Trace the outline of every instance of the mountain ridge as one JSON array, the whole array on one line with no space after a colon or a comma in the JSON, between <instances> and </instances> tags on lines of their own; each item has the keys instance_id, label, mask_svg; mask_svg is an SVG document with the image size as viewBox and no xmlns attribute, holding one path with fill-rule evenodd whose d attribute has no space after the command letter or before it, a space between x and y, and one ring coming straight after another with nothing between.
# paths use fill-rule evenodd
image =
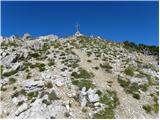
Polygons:
<instances>
[{"instance_id":1,"label":"mountain ridge","mask_svg":"<svg viewBox=\"0 0 160 120\"><path fill-rule=\"evenodd\" d=\"M95 38L82 35L76 35L65 38L59 38L56 35L42 36L35 39L28 34L26 34L22 37L13 36L9 38L1 38L1 97L2 108L1 117L4 118L80 118L89 118L105 119L114 118L142 118L158 118L159 106L158 100L159 96L159 86L158 88L159 76L158 70L159 62L159 48L154 46L138 45L127 41L121 44L99 38Z\"/></svg>"}]
</instances>

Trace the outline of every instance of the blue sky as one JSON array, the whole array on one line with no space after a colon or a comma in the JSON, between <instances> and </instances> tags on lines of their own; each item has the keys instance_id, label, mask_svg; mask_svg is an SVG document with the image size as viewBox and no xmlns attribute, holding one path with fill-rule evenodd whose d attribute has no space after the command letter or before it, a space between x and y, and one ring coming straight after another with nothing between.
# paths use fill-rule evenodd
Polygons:
<instances>
[{"instance_id":1,"label":"blue sky","mask_svg":"<svg viewBox=\"0 0 160 120\"><path fill-rule=\"evenodd\" d=\"M49 2L35 2L31 1L21 2L11 2L3 1L1 5L1 12L2 27L1 25L2 31L2 36L6 36L15 35L21 36L25 33L30 33L33 37L51 34L55 34L61 37L73 35L76 31L75 26L76 22L79 22L80 28L81 33L87 35L100 36L105 39L112 40L117 42L121 42L126 40L131 41L137 43L141 43L151 45L158 45L158 24L159 26L158 19L158 1L146 1L137 2L135 1L131 2L127 1L123 2L114 2L116 1L108 2L110 1L102 2L58 2L51 1Z\"/></svg>"}]
</instances>

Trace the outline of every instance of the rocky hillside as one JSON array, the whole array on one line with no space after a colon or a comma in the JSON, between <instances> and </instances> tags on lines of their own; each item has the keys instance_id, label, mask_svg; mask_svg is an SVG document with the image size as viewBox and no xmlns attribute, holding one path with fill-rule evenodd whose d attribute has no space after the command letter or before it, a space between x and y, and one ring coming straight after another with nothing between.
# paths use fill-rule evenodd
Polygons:
<instances>
[{"instance_id":1,"label":"rocky hillside","mask_svg":"<svg viewBox=\"0 0 160 120\"><path fill-rule=\"evenodd\" d=\"M79 118L83 119L92 118L102 119L107 118L152 118L158 118L159 106L158 100L159 98L159 86L158 47L138 46L132 43L127 42L120 44L98 38L89 37L81 35L64 38L58 38L56 35L42 36L38 38L33 38L28 34L26 34L22 37L11 36L10 38L5 37L0 39L1 45L1 79L0 83L1 91L1 103L0 114L1 118L48 118L52 119L57 118Z\"/></svg>"}]
</instances>

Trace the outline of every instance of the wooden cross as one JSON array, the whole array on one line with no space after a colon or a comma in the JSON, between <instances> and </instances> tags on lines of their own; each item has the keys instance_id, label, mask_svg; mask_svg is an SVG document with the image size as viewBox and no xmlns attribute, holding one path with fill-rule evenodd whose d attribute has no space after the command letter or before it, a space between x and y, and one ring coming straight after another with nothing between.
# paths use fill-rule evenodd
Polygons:
<instances>
[{"instance_id":1,"label":"wooden cross","mask_svg":"<svg viewBox=\"0 0 160 120\"><path fill-rule=\"evenodd\" d=\"M79 27L81 26L77 23L75 27L76 27L77 31L78 33L79 31Z\"/></svg>"}]
</instances>

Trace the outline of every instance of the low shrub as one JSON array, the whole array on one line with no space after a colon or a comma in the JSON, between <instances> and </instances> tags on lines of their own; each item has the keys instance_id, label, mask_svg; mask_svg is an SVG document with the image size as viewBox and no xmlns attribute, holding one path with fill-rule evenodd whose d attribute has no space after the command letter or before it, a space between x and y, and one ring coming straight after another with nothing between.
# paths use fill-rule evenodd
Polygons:
<instances>
[{"instance_id":1,"label":"low shrub","mask_svg":"<svg viewBox=\"0 0 160 120\"><path fill-rule=\"evenodd\" d=\"M139 84L134 82L132 83L128 80L123 80L122 78L118 77L118 81L121 87L122 86L124 88L125 92L132 94L133 98L140 100L138 99L140 99L140 95L137 93L139 93L139 89L142 89L142 85L137 85Z\"/></svg>"},{"instance_id":2,"label":"low shrub","mask_svg":"<svg viewBox=\"0 0 160 120\"><path fill-rule=\"evenodd\" d=\"M95 114L94 113L93 119L114 119L115 118L114 115L114 111L113 110L109 108L105 108L105 109L100 111Z\"/></svg>"},{"instance_id":3,"label":"low shrub","mask_svg":"<svg viewBox=\"0 0 160 120\"><path fill-rule=\"evenodd\" d=\"M65 117L69 117L71 115L67 112L65 112L64 115Z\"/></svg>"},{"instance_id":4,"label":"low shrub","mask_svg":"<svg viewBox=\"0 0 160 120\"><path fill-rule=\"evenodd\" d=\"M148 90L149 84L146 83L142 85L139 85L140 89L145 92Z\"/></svg>"},{"instance_id":5,"label":"low shrub","mask_svg":"<svg viewBox=\"0 0 160 120\"><path fill-rule=\"evenodd\" d=\"M148 105L143 105L143 107L142 107L147 113L151 113L151 109L152 109L150 105L146 104Z\"/></svg>"},{"instance_id":6,"label":"low shrub","mask_svg":"<svg viewBox=\"0 0 160 120\"><path fill-rule=\"evenodd\" d=\"M26 96L24 95L26 95L26 91L23 89L22 88L19 92L19 94Z\"/></svg>"},{"instance_id":7,"label":"low shrub","mask_svg":"<svg viewBox=\"0 0 160 120\"><path fill-rule=\"evenodd\" d=\"M103 63L105 64L100 64L100 67L104 69L106 70L104 71L110 72L110 71L113 67L108 63Z\"/></svg>"},{"instance_id":8,"label":"low shrub","mask_svg":"<svg viewBox=\"0 0 160 120\"><path fill-rule=\"evenodd\" d=\"M117 97L117 95L115 91L107 91L107 93L102 96L101 95L100 102L107 105L109 107L107 108L113 109L117 107L118 104L119 106L119 101ZM112 99L111 100L111 98L112 98Z\"/></svg>"},{"instance_id":9,"label":"low shrub","mask_svg":"<svg viewBox=\"0 0 160 120\"><path fill-rule=\"evenodd\" d=\"M3 84L1 87L1 91L6 91L7 89Z\"/></svg>"},{"instance_id":10,"label":"low shrub","mask_svg":"<svg viewBox=\"0 0 160 120\"><path fill-rule=\"evenodd\" d=\"M96 66L97 67L92 67L96 70L98 70L100 68Z\"/></svg>"},{"instance_id":11,"label":"low shrub","mask_svg":"<svg viewBox=\"0 0 160 120\"><path fill-rule=\"evenodd\" d=\"M36 92L31 92L27 94L29 100L32 100L30 99L34 98L38 96L38 91L34 91Z\"/></svg>"},{"instance_id":12,"label":"low shrub","mask_svg":"<svg viewBox=\"0 0 160 120\"><path fill-rule=\"evenodd\" d=\"M53 100L58 100L59 99L56 94L54 90L50 93L48 93L48 98L50 101Z\"/></svg>"},{"instance_id":13,"label":"low shrub","mask_svg":"<svg viewBox=\"0 0 160 120\"><path fill-rule=\"evenodd\" d=\"M121 86L125 88L126 88L130 85L130 81L128 80L122 80L122 79L118 77L118 81L120 85Z\"/></svg>"},{"instance_id":14,"label":"low shrub","mask_svg":"<svg viewBox=\"0 0 160 120\"><path fill-rule=\"evenodd\" d=\"M93 62L91 60L87 60L87 62L90 62L88 63Z\"/></svg>"},{"instance_id":15,"label":"low shrub","mask_svg":"<svg viewBox=\"0 0 160 120\"><path fill-rule=\"evenodd\" d=\"M136 93L133 93L133 98L140 100L138 99L140 99L140 95Z\"/></svg>"},{"instance_id":16,"label":"low shrub","mask_svg":"<svg viewBox=\"0 0 160 120\"><path fill-rule=\"evenodd\" d=\"M53 86L52 82L50 81L49 81L44 85L48 88L52 88Z\"/></svg>"},{"instance_id":17,"label":"low shrub","mask_svg":"<svg viewBox=\"0 0 160 120\"><path fill-rule=\"evenodd\" d=\"M24 102L25 101L22 101L18 102L17 106L21 106Z\"/></svg>"},{"instance_id":18,"label":"low shrub","mask_svg":"<svg viewBox=\"0 0 160 120\"><path fill-rule=\"evenodd\" d=\"M48 66L52 66L55 65L54 61L50 60L48 64Z\"/></svg>"},{"instance_id":19,"label":"low shrub","mask_svg":"<svg viewBox=\"0 0 160 120\"><path fill-rule=\"evenodd\" d=\"M134 68L133 67L129 67L125 69L124 73L129 76L134 76Z\"/></svg>"},{"instance_id":20,"label":"low shrub","mask_svg":"<svg viewBox=\"0 0 160 120\"><path fill-rule=\"evenodd\" d=\"M18 97L20 95L18 91L15 91L11 96L11 98Z\"/></svg>"},{"instance_id":21,"label":"low shrub","mask_svg":"<svg viewBox=\"0 0 160 120\"><path fill-rule=\"evenodd\" d=\"M26 79L30 79L32 77L31 74L32 73L28 73L26 77Z\"/></svg>"},{"instance_id":22,"label":"low shrub","mask_svg":"<svg viewBox=\"0 0 160 120\"><path fill-rule=\"evenodd\" d=\"M35 63L37 64L32 64L31 63L30 68L36 68L36 66L39 70L41 72L45 70L45 64L43 63Z\"/></svg>"},{"instance_id":23,"label":"low shrub","mask_svg":"<svg viewBox=\"0 0 160 120\"><path fill-rule=\"evenodd\" d=\"M18 88L15 86L14 85L13 90L16 90Z\"/></svg>"},{"instance_id":24,"label":"low shrub","mask_svg":"<svg viewBox=\"0 0 160 120\"><path fill-rule=\"evenodd\" d=\"M79 74L75 72L72 73L71 76L77 79L80 78L88 79L93 77L94 75L91 73L90 73L84 69L80 68L79 72L81 72Z\"/></svg>"},{"instance_id":25,"label":"low shrub","mask_svg":"<svg viewBox=\"0 0 160 120\"><path fill-rule=\"evenodd\" d=\"M9 84L12 84L16 82L16 79L14 78L9 78Z\"/></svg>"},{"instance_id":26,"label":"low shrub","mask_svg":"<svg viewBox=\"0 0 160 120\"><path fill-rule=\"evenodd\" d=\"M51 102L46 99L43 99L42 102L43 103L47 105L47 106L51 104Z\"/></svg>"},{"instance_id":27,"label":"low shrub","mask_svg":"<svg viewBox=\"0 0 160 120\"><path fill-rule=\"evenodd\" d=\"M12 70L12 71L4 73L3 75L2 73L2 77L5 76L3 77L8 77L17 73L19 71L17 70Z\"/></svg>"},{"instance_id":28,"label":"low shrub","mask_svg":"<svg viewBox=\"0 0 160 120\"><path fill-rule=\"evenodd\" d=\"M32 56L31 57L35 58L39 58L41 56L37 53L32 53L28 55Z\"/></svg>"},{"instance_id":29,"label":"low shrub","mask_svg":"<svg viewBox=\"0 0 160 120\"><path fill-rule=\"evenodd\" d=\"M86 80L82 79L80 80L74 80L73 79L72 84L76 85L81 89L84 87L88 88L86 89L93 88L95 87L90 80Z\"/></svg>"}]
</instances>

